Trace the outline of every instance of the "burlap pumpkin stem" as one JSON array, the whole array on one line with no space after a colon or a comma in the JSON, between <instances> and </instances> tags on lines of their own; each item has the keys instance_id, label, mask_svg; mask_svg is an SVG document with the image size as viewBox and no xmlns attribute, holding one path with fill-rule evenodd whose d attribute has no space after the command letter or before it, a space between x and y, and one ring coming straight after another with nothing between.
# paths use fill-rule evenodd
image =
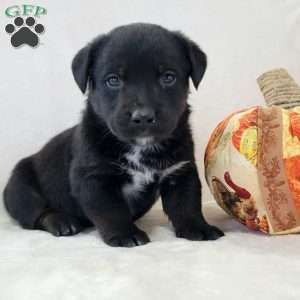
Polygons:
<instances>
[{"instance_id":1,"label":"burlap pumpkin stem","mask_svg":"<svg viewBox=\"0 0 300 300\"><path fill-rule=\"evenodd\" d=\"M275 69L262 74L262 75L257 78L257 81L263 95L268 106L273 106L273 105L288 109L296 106L300 106L300 87L288 73L284 68L278 68L280 69Z\"/></svg>"}]
</instances>

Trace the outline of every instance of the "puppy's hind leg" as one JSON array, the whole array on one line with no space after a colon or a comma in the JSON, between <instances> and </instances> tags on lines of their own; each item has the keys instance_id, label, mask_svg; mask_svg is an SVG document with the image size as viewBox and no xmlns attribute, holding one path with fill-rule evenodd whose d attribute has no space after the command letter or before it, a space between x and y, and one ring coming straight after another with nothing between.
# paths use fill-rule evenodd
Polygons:
<instances>
[{"instance_id":1,"label":"puppy's hind leg","mask_svg":"<svg viewBox=\"0 0 300 300\"><path fill-rule=\"evenodd\" d=\"M40 188L32 162L32 158L30 157L22 160L18 163L14 170L4 191L4 202L6 209L11 216L18 221L23 228L28 229L39 229L47 231L56 236L65 235L72 235L81 231L83 227L77 219L66 214L58 212L50 208L47 201L42 194Z\"/></svg>"},{"instance_id":2,"label":"puppy's hind leg","mask_svg":"<svg viewBox=\"0 0 300 300\"><path fill-rule=\"evenodd\" d=\"M39 185L37 181L35 172L33 168L32 160L31 156L22 160L18 163L14 169L12 174L4 191L4 203L7 210L10 215L19 222L21 226L27 229L35 229L35 222L39 217L47 208L47 204L46 200L42 197L39 191Z\"/></svg>"}]
</instances>

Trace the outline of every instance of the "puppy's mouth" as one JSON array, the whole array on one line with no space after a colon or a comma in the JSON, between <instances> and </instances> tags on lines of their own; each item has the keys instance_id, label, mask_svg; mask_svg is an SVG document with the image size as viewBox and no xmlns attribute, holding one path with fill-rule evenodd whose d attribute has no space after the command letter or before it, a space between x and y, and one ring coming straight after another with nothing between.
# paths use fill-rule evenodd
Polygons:
<instances>
[{"instance_id":1,"label":"puppy's mouth","mask_svg":"<svg viewBox=\"0 0 300 300\"><path fill-rule=\"evenodd\" d=\"M109 128L112 134L120 140L126 143L141 146L150 146L155 144L159 141L153 136L149 135L143 135L132 137L126 137L121 134L118 133L113 127L114 126L109 126Z\"/></svg>"},{"instance_id":2,"label":"puppy's mouth","mask_svg":"<svg viewBox=\"0 0 300 300\"><path fill-rule=\"evenodd\" d=\"M155 138L151 136L146 136L148 137L138 137L134 139L133 140L134 143L140 146L149 146L154 144L155 142Z\"/></svg>"},{"instance_id":3,"label":"puppy's mouth","mask_svg":"<svg viewBox=\"0 0 300 300\"><path fill-rule=\"evenodd\" d=\"M107 124L111 132L116 138L125 143L138 146L147 147L157 146L170 137L174 128L167 130L166 126L163 128L162 126L155 128L139 128L139 130L133 130L129 128L122 124L124 126L117 125L112 121Z\"/></svg>"}]
</instances>

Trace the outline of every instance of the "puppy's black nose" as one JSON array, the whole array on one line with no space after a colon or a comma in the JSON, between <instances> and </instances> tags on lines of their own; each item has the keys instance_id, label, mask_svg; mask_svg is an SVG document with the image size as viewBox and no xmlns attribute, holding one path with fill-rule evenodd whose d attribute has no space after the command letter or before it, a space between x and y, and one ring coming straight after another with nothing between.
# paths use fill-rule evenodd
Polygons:
<instances>
[{"instance_id":1,"label":"puppy's black nose","mask_svg":"<svg viewBox=\"0 0 300 300\"><path fill-rule=\"evenodd\" d=\"M135 124L136 125L150 125L155 123L156 122L154 110L150 108L140 108L138 109L137 109L131 113L131 122Z\"/></svg>"}]
</instances>

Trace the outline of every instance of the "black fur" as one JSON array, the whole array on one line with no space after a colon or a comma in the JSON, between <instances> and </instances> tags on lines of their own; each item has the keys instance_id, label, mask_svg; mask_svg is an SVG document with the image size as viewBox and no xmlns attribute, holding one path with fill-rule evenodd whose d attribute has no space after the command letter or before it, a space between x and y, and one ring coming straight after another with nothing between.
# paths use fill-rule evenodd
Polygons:
<instances>
[{"instance_id":1,"label":"black fur","mask_svg":"<svg viewBox=\"0 0 300 300\"><path fill-rule=\"evenodd\" d=\"M193 143L188 122L189 110L187 102L189 76L197 88L206 70L206 57L196 44L177 32L171 32L157 25L145 24L132 24L119 27L107 34L99 37L78 52L72 63L74 78L82 92L88 91L87 105L80 124L56 136L37 153L20 161L15 168L4 191L4 199L7 210L24 228L46 230L57 236L75 234L89 226L96 226L104 241L111 246L135 246L149 242L148 236L135 225L134 221L146 213L160 194L162 198L163 208L173 224L177 236L193 240L207 240L216 239L223 235L220 230L206 223L201 211L201 186L194 160ZM151 170L151 180L144 183L138 193L131 197L124 193L124 186L133 182L132 172L144 172ZM127 155L134 149L140 151L138 164L131 162ZM181 162L185 162L182 167L175 170L169 168ZM166 169L173 170L170 174L164 173Z\"/></svg>"}]
</instances>

